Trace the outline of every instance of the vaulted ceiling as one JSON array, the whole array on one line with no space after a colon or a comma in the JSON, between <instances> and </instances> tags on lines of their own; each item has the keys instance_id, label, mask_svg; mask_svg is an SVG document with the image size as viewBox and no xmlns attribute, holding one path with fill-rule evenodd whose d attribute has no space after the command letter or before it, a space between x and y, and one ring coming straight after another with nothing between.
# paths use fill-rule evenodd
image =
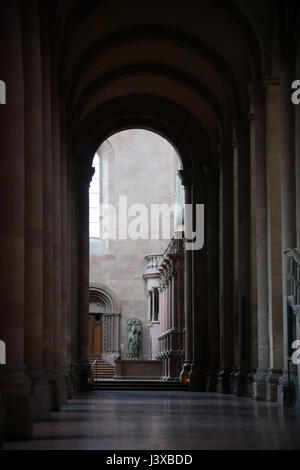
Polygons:
<instances>
[{"instance_id":1,"label":"vaulted ceiling","mask_svg":"<svg viewBox=\"0 0 300 470\"><path fill-rule=\"evenodd\" d=\"M273 28L274 2L254 0L185 0L160 1L122 0L89 0L75 1L57 2L56 15L62 30L62 42L63 72L67 82L67 93L75 144L84 153L92 155L102 141L116 131L131 127L143 127L154 130L172 141L184 160L196 165L198 160L204 162L215 157L216 143L232 139L232 118L241 114L247 115L249 111L249 85L263 77L268 71L270 50L269 43Z\"/></svg>"}]
</instances>

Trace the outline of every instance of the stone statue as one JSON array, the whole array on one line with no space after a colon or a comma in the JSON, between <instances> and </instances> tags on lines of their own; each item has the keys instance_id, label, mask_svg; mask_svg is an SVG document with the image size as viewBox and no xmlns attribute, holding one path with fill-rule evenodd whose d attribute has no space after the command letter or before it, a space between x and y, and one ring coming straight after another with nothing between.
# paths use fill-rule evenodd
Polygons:
<instances>
[{"instance_id":1,"label":"stone statue","mask_svg":"<svg viewBox=\"0 0 300 470\"><path fill-rule=\"evenodd\" d=\"M135 360L136 360L140 359L142 343L142 324L140 320L132 317L128 320L127 324L128 334L128 359Z\"/></svg>"}]
</instances>

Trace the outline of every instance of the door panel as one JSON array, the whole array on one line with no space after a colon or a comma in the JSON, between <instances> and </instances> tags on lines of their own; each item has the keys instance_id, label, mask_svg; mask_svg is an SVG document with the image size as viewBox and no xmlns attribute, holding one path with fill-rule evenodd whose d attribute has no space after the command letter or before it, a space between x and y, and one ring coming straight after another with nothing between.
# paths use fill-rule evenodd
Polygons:
<instances>
[{"instance_id":1,"label":"door panel","mask_svg":"<svg viewBox=\"0 0 300 470\"><path fill-rule=\"evenodd\" d=\"M94 354L97 355L101 355L102 351L102 326L100 323L96 323L94 326Z\"/></svg>"},{"instance_id":2,"label":"door panel","mask_svg":"<svg viewBox=\"0 0 300 470\"><path fill-rule=\"evenodd\" d=\"M96 322L94 316L90 314L89 321L89 355L92 357L97 356L101 356L102 352L102 325L101 321Z\"/></svg>"}]
</instances>

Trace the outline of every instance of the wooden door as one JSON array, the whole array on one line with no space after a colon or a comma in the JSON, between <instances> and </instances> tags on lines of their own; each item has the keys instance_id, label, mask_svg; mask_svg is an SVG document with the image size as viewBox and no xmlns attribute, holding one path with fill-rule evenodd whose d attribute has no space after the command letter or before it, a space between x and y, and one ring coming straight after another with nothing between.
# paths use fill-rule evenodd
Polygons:
<instances>
[{"instance_id":1,"label":"wooden door","mask_svg":"<svg viewBox=\"0 0 300 470\"><path fill-rule=\"evenodd\" d=\"M90 357L97 357L101 356L102 352L102 323L100 319L100 321L96 321L94 315L90 315L89 320L89 353Z\"/></svg>"},{"instance_id":2,"label":"wooden door","mask_svg":"<svg viewBox=\"0 0 300 470\"><path fill-rule=\"evenodd\" d=\"M94 355L96 356L100 356L102 352L102 327L101 323L95 323L94 326Z\"/></svg>"}]
</instances>

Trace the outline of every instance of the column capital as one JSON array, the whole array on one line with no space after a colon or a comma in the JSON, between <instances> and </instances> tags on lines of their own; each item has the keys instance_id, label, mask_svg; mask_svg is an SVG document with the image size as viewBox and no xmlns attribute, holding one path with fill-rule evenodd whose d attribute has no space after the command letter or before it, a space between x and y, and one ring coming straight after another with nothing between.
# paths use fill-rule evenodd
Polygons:
<instances>
[{"instance_id":1,"label":"column capital","mask_svg":"<svg viewBox=\"0 0 300 470\"><path fill-rule=\"evenodd\" d=\"M95 168L94 167L90 167L80 164L77 167L77 176L79 184L89 187L92 180L92 178L95 172Z\"/></svg>"},{"instance_id":2,"label":"column capital","mask_svg":"<svg viewBox=\"0 0 300 470\"><path fill-rule=\"evenodd\" d=\"M181 169L177 170L177 173L180 179L182 184L185 189L189 189L192 185L192 173L190 168L188 169Z\"/></svg>"}]
</instances>

